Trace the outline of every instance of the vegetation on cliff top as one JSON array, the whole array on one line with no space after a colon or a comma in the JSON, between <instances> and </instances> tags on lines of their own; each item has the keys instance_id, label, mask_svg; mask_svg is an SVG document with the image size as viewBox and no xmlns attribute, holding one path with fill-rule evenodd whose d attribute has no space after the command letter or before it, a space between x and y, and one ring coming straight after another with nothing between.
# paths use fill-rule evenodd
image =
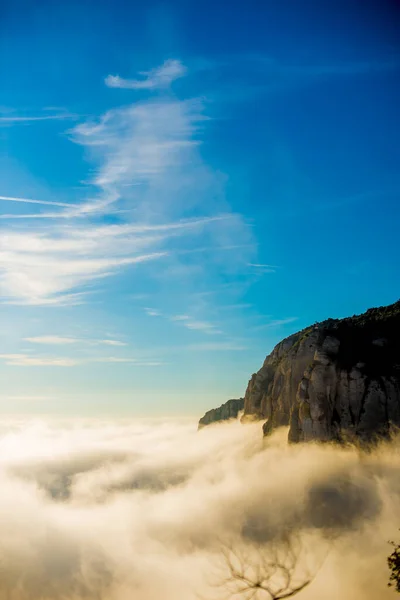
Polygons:
<instances>
[{"instance_id":1,"label":"vegetation on cliff top","mask_svg":"<svg viewBox=\"0 0 400 600\"><path fill-rule=\"evenodd\" d=\"M369 375L389 375L399 376L400 360L398 345L398 340L400 333L400 300L392 305L368 309L365 313L339 320L330 320L321 324L326 332L340 339L340 346L337 360L342 367L350 369L356 364Z\"/></svg>"},{"instance_id":2,"label":"vegetation on cliff top","mask_svg":"<svg viewBox=\"0 0 400 600\"><path fill-rule=\"evenodd\" d=\"M361 314L341 319L328 319L307 327L291 336L295 341L288 352L296 351L301 342L315 330L321 331L321 340L328 335L338 338L340 342L339 352L336 359L341 368L350 369L359 363L361 369L370 375L381 374L379 375L389 374L400 377L400 358L398 348L398 339L400 335L400 300L390 305L372 308Z\"/></svg>"}]
</instances>

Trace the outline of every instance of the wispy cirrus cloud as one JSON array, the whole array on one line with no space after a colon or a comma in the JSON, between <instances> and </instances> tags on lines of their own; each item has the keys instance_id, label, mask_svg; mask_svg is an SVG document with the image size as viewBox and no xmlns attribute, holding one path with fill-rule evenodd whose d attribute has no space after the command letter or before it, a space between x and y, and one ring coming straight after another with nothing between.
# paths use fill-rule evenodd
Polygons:
<instances>
[{"instance_id":1,"label":"wispy cirrus cloud","mask_svg":"<svg viewBox=\"0 0 400 600\"><path fill-rule=\"evenodd\" d=\"M59 336L55 335L46 335L42 336L27 337L23 339L25 341L36 344L54 345L58 345L73 344L78 343L79 340L76 338Z\"/></svg>"},{"instance_id":2,"label":"wispy cirrus cloud","mask_svg":"<svg viewBox=\"0 0 400 600\"><path fill-rule=\"evenodd\" d=\"M35 296L23 296L18 297L12 296L3 296L2 304L20 306L45 306L50 307L52 306L57 307L78 306L86 303L88 298L92 292L87 291L85 292L65 293L67 294L57 293L51 296L45 296L47 297L40 296L39 298Z\"/></svg>"},{"instance_id":3,"label":"wispy cirrus cloud","mask_svg":"<svg viewBox=\"0 0 400 600\"><path fill-rule=\"evenodd\" d=\"M67 232L63 237L46 235L38 236L29 233L4 236L0 239L0 295L7 301L16 300L28 304L41 304L63 302L66 297L66 292L88 284L89 282L106 277L121 268L159 259L165 256L165 252L140 253L139 248L142 244L149 245L148 241L142 240L130 245L130 256L127 248L113 251L107 247L107 243L101 242L89 244L84 229L78 237Z\"/></svg>"},{"instance_id":4,"label":"wispy cirrus cloud","mask_svg":"<svg viewBox=\"0 0 400 600\"><path fill-rule=\"evenodd\" d=\"M52 396L44 395L38 395L15 394L11 395L7 395L4 399L4 400L9 403L20 402L26 403L25 402L31 403L29 402L40 402L53 399L50 397Z\"/></svg>"},{"instance_id":5,"label":"wispy cirrus cloud","mask_svg":"<svg viewBox=\"0 0 400 600\"><path fill-rule=\"evenodd\" d=\"M185 314L177 315L167 316L157 309L149 308L143 308L146 314L151 317L160 317L164 316L168 321L181 325L190 330L199 331L203 333L214 335L224 333L214 323L204 320L199 320Z\"/></svg>"},{"instance_id":6,"label":"wispy cirrus cloud","mask_svg":"<svg viewBox=\"0 0 400 600\"><path fill-rule=\"evenodd\" d=\"M1 219L15 219L14 229L0 235L0 297L4 303L57 306L84 302L99 280L106 278L124 269L168 259L170 276L183 272L176 266L194 260L191 255L199 239L203 248L205 239L210 249L210 260L214 260L219 248L230 246L238 236L251 244L247 227L240 216L232 214L220 190L220 176L205 164L198 150L206 119L202 102L196 99L180 100L168 95L114 108L97 117L80 123L69 131L69 139L85 148L87 158L94 167L82 200L72 203L32 198L17 194L1 195L1 201L16 205L51 206L58 210L44 212L0 214ZM181 62L171 60L147 73L140 85L143 89L163 88L186 71ZM251 250L242 247L233 250L224 259L236 264L235 255ZM193 271L186 269L187 277Z\"/></svg>"},{"instance_id":7,"label":"wispy cirrus cloud","mask_svg":"<svg viewBox=\"0 0 400 600\"><path fill-rule=\"evenodd\" d=\"M144 310L147 315L151 317L158 317L162 316L162 313L158 310L146 307L145 306Z\"/></svg>"},{"instance_id":8,"label":"wispy cirrus cloud","mask_svg":"<svg viewBox=\"0 0 400 600\"><path fill-rule=\"evenodd\" d=\"M287 318L271 320L267 322L252 328L254 331L258 330L271 328L275 328L289 324L293 323L298 320L298 317L287 317Z\"/></svg>"},{"instance_id":9,"label":"wispy cirrus cloud","mask_svg":"<svg viewBox=\"0 0 400 600\"><path fill-rule=\"evenodd\" d=\"M264 264L256 263L248 263L248 266L256 268L262 268L260 269L269 268L274 269L278 268L277 265Z\"/></svg>"},{"instance_id":10,"label":"wispy cirrus cloud","mask_svg":"<svg viewBox=\"0 0 400 600\"><path fill-rule=\"evenodd\" d=\"M186 321L190 320L190 317L187 315L174 315L176 316L172 316L170 320L173 321Z\"/></svg>"},{"instance_id":11,"label":"wispy cirrus cloud","mask_svg":"<svg viewBox=\"0 0 400 600\"><path fill-rule=\"evenodd\" d=\"M213 323L206 321L201 321L189 318L191 319L183 321L182 325L188 329L193 330L200 331L204 333L213 335L216 334L222 334L222 331L216 327Z\"/></svg>"},{"instance_id":12,"label":"wispy cirrus cloud","mask_svg":"<svg viewBox=\"0 0 400 600\"><path fill-rule=\"evenodd\" d=\"M77 296L74 290L102 278L110 276L119 270L152 261L157 261L167 256L169 251L164 248L174 239L199 230L220 217L189 219L171 223L155 224L143 223L99 226L89 224L59 225L54 229L43 228L36 231L9 232L0 234L0 293L4 301L29 304L44 304L73 303L85 301L84 295Z\"/></svg>"},{"instance_id":13,"label":"wispy cirrus cloud","mask_svg":"<svg viewBox=\"0 0 400 600\"><path fill-rule=\"evenodd\" d=\"M80 117L74 113L64 113L53 114L37 115L17 115L12 113L5 115L4 114L0 115L0 127L9 125L18 124L22 124L39 122L46 121L69 120L76 120Z\"/></svg>"},{"instance_id":14,"label":"wispy cirrus cloud","mask_svg":"<svg viewBox=\"0 0 400 600\"><path fill-rule=\"evenodd\" d=\"M31 204L35 204L60 207L69 208L73 207L73 205L68 203L61 202L55 201L49 201L27 198L16 197L4 196L0 196L0 201L4 201L18 203Z\"/></svg>"},{"instance_id":15,"label":"wispy cirrus cloud","mask_svg":"<svg viewBox=\"0 0 400 600\"><path fill-rule=\"evenodd\" d=\"M226 342L219 342L203 343L191 344L186 347L187 350L192 351L205 351L209 352L228 351L244 351L248 347L240 343L228 341Z\"/></svg>"},{"instance_id":16,"label":"wispy cirrus cloud","mask_svg":"<svg viewBox=\"0 0 400 600\"><path fill-rule=\"evenodd\" d=\"M111 339L94 339L76 338L67 336L49 335L44 335L40 336L27 337L23 340L33 344L54 345L60 345L79 344L96 345L119 346L126 346L127 344L119 340Z\"/></svg>"},{"instance_id":17,"label":"wispy cirrus cloud","mask_svg":"<svg viewBox=\"0 0 400 600\"><path fill-rule=\"evenodd\" d=\"M139 367L150 366L160 366L164 364L163 362L154 360L145 360L137 358L108 356L106 357L92 357L78 358L51 356L39 356L23 353L6 353L0 355L0 359L8 366L31 367L73 367L83 365L87 365L91 363L128 363Z\"/></svg>"},{"instance_id":18,"label":"wispy cirrus cloud","mask_svg":"<svg viewBox=\"0 0 400 600\"><path fill-rule=\"evenodd\" d=\"M92 183L103 191L104 208L108 199L111 204L117 202L123 195L137 199L138 193L144 190L127 189L131 186L145 186L164 173L181 167L192 159L190 153L200 142L194 138L198 125L204 118L201 112L202 108L198 101L182 101L167 99L151 100L111 110L104 114L98 121L84 123L71 130L71 140L86 147L95 161L100 164Z\"/></svg>"},{"instance_id":19,"label":"wispy cirrus cloud","mask_svg":"<svg viewBox=\"0 0 400 600\"><path fill-rule=\"evenodd\" d=\"M119 340L109 339L103 339L101 340L95 340L95 342L94 343L112 346L125 346L128 344L125 342L123 342Z\"/></svg>"},{"instance_id":20,"label":"wispy cirrus cloud","mask_svg":"<svg viewBox=\"0 0 400 600\"><path fill-rule=\"evenodd\" d=\"M204 333L213 335L216 334L222 334L222 331L213 323L208 321L195 319L188 315L182 314L184 315L175 315L170 317L170 321L175 322L181 324L188 329L193 330L200 331Z\"/></svg>"},{"instance_id":21,"label":"wispy cirrus cloud","mask_svg":"<svg viewBox=\"0 0 400 600\"><path fill-rule=\"evenodd\" d=\"M173 81L185 75L187 71L186 67L178 60L169 59L160 66L149 71L139 72L143 79L126 79L116 75L108 75L105 80L106 85L113 88L136 89L144 89L149 90L169 87Z\"/></svg>"},{"instance_id":22,"label":"wispy cirrus cloud","mask_svg":"<svg viewBox=\"0 0 400 600\"><path fill-rule=\"evenodd\" d=\"M280 268L275 265L256 263L248 263L248 267L251 267L255 272L262 273L275 273L277 268Z\"/></svg>"},{"instance_id":23,"label":"wispy cirrus cloud","mask_svg":"<svg viewBox=\"0 0 400 600\"><path fill-rule=\"evenodd\" d=\"M0 354L0 359L3 360L6 365L13 366L19 366L28 367L41 366L72 367L79 363L75 359L62 357L41 357L24 354L20 354Z\"/></svg>"},{"instance_id":24,"label":"wispy cirrus cloud","mask_svg":"<svg viewBox=\"0 0 400 600\"><path fill-rule=\"evenodd\" d=\"M93 359L93 362L119 363L129 363L136 366L150 366L148 367L157 366L161 366L165 364L163 361L153 360L141 360L136 358L114 357L106 357L108 358Z\"/></svg>"}]
</instances>

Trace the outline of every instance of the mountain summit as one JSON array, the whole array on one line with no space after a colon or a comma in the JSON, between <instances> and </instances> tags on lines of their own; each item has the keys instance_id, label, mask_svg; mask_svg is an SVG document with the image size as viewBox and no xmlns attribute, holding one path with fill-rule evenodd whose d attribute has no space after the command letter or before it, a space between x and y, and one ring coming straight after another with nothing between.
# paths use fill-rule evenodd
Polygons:
<instances>
[{"instance_id":1,"label":"mountain summit","mask_svg":"<svg viewBox=\"0 0 400 600\"><path fill-rule=\"evenodd\" d=\"M266 358L260 370L252 375L245 392L243 422L256 419L264 420L263 429L265 436L280 426L289 426L289 441L296 442L317 440L322 441L360 439L364 441L370 441L379 436L387 436L392 428L400 425L400 301L388 306L369 309L364 314L342 319L330 319L310 326L280 342Z\"/></svg>"}]
</instances>

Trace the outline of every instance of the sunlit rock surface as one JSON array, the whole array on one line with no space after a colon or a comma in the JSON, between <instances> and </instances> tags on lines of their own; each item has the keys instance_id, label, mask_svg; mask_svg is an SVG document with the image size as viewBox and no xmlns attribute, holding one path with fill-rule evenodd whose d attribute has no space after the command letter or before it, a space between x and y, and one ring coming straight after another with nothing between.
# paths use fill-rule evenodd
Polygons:
<instances>
[{"instance_id":1,"label":"sunlit rock surface","mask_svg":"<svg viewBox=\"0 0 400 600\"><path fill-rule=\"evenodd\" d=\"M263 430L266 435L279 426L289 425L289 441L296 442L314 440L327 441L360 438L368 441L377 436L387 435L393 427L400 425L400 301L390 306L371 309L361 315L339 320L331 319L311 326L289 337L278 344L266 359L260 370L251 377L245 394L243 422L254 418L264 420Z\"/></svg>"}]
</instances>

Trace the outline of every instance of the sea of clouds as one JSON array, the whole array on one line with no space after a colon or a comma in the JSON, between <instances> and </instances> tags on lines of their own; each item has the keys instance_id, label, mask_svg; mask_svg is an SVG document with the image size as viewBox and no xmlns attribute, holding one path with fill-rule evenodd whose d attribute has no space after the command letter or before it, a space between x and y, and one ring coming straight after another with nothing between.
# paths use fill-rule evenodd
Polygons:
<instances>
[{"instance_id":1,"label":"sea of clouds","mask_svg":"<svg viewBox=\"0 0 400 600\"><path fill-rule=\"evenodd\" d=\"M224 582L228 574L225 558L227 551L254 561L271 557L283 538L295 541L298 580L309 575L313 580L297 597L303 600L360 600L393 598L397 594L387 587L388 574L386 559L391 550L387 540L400 538L400 440L385 444L369 453L326 445L287 445L285 429L263 441L259 422L243 426L236 422L208 427L196 432L196 423L188 420L7 420L0 423L0 598L6 600L79 600L85 598L104 600L186 600L240 597ZM268 594L259 590L259 597L269 599Z\"/></svg>"}]
</instances>

